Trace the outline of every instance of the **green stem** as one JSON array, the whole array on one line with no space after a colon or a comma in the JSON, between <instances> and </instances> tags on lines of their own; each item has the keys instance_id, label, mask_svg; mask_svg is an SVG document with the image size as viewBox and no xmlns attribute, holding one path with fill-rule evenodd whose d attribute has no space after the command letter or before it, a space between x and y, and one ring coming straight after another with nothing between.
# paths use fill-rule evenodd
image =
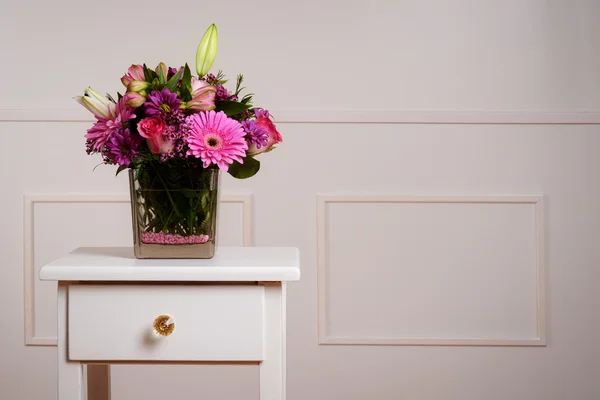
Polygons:
<instances>
[{"instance_id":1,"label":"green stem","mask_svg":"<svg viewBox=\"0 0 600 400\"><path fill-rule=\"evenodd\" d=\"M193 235L193 213L192 202L192 198L189 198L188 202L189 204L189 216L188 221L189 231L190 235Z\"/></svg>"},{"instance_id":2,"label":"green stem","mask_svg":"<svg viewBox=\"0 0 600 400\"><path fill-rule=\"evenodd\" d=\"M164 223L161 229L162 232L167 226L173 214L174 210L171 210L171 212L168 217L166 221Z\"/></svg>"},{"instance_id":3,"label":"green stem","mask_svg":"<svg viewBox=\"0 0 600 400\"><path fill-rule=\"evenodd\" d=\"M156 175L163 185L163 186L165 189L167 195L172 205L174 210L178 216L182 216L181 215L174 201L166 184L160 175L161 174L156 174Z\"/></svg>"}]
</instances>

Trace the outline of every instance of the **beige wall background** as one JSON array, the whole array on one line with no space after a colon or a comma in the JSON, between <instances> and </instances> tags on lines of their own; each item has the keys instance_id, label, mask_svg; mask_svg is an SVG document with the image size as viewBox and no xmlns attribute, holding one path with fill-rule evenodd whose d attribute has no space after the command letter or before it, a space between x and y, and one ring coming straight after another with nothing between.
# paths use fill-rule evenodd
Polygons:
<instances>
[{"instance_id":1,"label":"beige wall background","mask_svg":"<svg viewBox=\"0 0 600 400\"><path fill-rule=\"evenodd\" d=\"M56 0L3 2L0 17L0 141L2 170L0 300L3 324L0 336L0 399L55 400L55 286L37 281L38 267L77 246L131 244L126 175L114 178L114 170L85 155L83 135L91 122L88 113L71 99L87 86L111 93L121 89L119 79L130 63L194 64L196 46L208 24L217 23L221 47L213 70L221 68L232 78L242 72L258 103L272 111L285 140L277 151L264 155L261 173L247 182L224 177L221 244L298 246L302 253L302 280L288 287L288 399L293 400L417 400L565 400L594 400L600 397L598 264L600 233L600 134L600 2L592 0L312 1L137 2ZM113 368L113 399L257 399L258 368L250 366L118 367Z\"/></svg>"}]
</instances>

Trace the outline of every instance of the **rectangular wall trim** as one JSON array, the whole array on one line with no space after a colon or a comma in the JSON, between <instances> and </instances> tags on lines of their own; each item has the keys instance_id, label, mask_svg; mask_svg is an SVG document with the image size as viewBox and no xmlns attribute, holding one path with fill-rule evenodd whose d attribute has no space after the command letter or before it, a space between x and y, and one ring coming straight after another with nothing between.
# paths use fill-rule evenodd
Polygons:
<instances>
[{"instance_id":1,"label":"rectangular wall trim","mask_svg":"<svg viewBox=\"0 0 600 400\"><path fill-rule=\"evenodd\" d=\"M545 346L546 342L544 239L544 219L543 196L539 195L506 195L410 196L387 194L318 194L317 199L317 249L318 315L318 342L322 345L414 345L479 346ZM328 259L327 236L327 205L337 203L449 203L528 204L535 206L536 254L536 319L537 335L533 337L527 337L511 339L465 338L422 338L400 337L375 337L333 336L328 331L328 296L327 283Z\"/></svg>"},{"instance_id":2,"label":"rectangular wall trim","mask_svg":"<svg viewBox=\"0 0 600 400\"><path fill-rule=\"evenodd\" d=\"M40 203L130 203L129 195L125 193L42 193L38 194L24 194L24 226L24 299L25 345L55 346L58 339L54 336L44 337L36 336L35 329L35 281L37 277L35 272L34 257L34 204ZM221 203L241 203L243 207L243 246L253 246L253 198L251 194L222 194Z\"/></svg>"},{"instance_id":3,"label":"rectangular wall trim","mask_svg":"<svg viewBox=\"0 0 600 400\"><path fill-rule=\"evenodd\" d=\"M401 124L500 124L504 125L523 124L591 124L596 125L600 124L600 111L586 112L569 111L555 112L541 111L491 110L311 110L306 110L274 110L272 114L277 116L276 123L332 123ZM78 109L47 110L27 109L0 109L0 121L9 122L87 122L92 123L94 118L82 108Z\"/></svg>"}]
</instances>

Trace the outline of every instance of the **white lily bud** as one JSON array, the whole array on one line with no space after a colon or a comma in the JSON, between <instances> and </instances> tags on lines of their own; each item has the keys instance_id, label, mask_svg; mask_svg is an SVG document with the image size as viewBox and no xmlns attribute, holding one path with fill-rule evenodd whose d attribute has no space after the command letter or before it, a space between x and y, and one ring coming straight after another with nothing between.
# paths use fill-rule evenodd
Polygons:
<instances>
[{"instance_id":1,"label":"white lily bud","mask_svg":"<svg viewBox=\"0 0 600 400\"><path fill-rule=\"evenodd\" d=\"M96 116L101 118L108 119L112 118L115 110L115 104L108 99L89 87L85 91L83 96L78 96L74 97L75 100Z\"/></svg>"}]
</instances>

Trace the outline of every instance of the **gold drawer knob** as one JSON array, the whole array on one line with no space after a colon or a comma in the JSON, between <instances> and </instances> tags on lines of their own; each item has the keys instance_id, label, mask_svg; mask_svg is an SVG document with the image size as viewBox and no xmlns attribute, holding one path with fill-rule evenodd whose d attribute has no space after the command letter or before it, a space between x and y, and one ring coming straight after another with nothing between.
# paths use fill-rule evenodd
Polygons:
<instances>
[{"instance_id":1,"label":"gold drawer knob","mask_svg":"<svg viewBox=\"0 0 600 400\"><path fill-rule=\"evenodd\" d=\"M153 324L155 333L160 336L166 337L172 334L175 328L175 324L174 320L171 316L167 315L161 315L156 317Z\"/></svg>"}]
</instances>

